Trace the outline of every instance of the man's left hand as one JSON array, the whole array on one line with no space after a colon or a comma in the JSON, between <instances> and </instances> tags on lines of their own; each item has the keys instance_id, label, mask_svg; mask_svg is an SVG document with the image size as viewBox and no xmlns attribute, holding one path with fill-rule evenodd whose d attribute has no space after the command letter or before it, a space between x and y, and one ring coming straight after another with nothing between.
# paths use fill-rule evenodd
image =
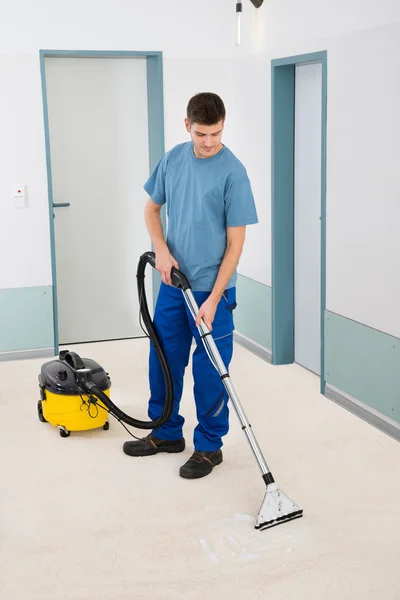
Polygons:
<instances>
[{"instance_id":1,"label":"man's left hand","mask_svg":"<svg viewBox=\"0 0 400 600\"><path fill-rule=\"evenodd\" d=\"M200 326L200 320L203 319L206 325L211 332L212 328L212 324L214 320L218 304L218 301L214 300L213 298L209 297L201 306L198 313L196 317L196 326Z\"/></svg>"}]
</instances>

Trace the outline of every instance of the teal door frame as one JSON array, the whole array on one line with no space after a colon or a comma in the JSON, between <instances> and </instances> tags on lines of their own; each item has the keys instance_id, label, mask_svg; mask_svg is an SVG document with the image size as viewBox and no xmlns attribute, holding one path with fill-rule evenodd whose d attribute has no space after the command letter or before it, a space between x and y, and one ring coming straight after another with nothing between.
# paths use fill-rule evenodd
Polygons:
<instances>
[{"instance_id":1,"label":"teal door frame","mask_svg":"<svg viewBox=\"0 0 400 600\"><path fill-rule=\"evenodd\" d=\"M164 128L163 72L163 59L162 52L156 51L86 51L64 50L43 50L39 51L40 61L45 139L47 176L49 211L52 279L54 338L54 351L56 356L59 352L58 323L57 284L56 268L55 237L53 211L53 202L49 124L46 81L45 58L122 58L133 59L137 58L146 59L147 73L148 119L149 151L149 159L150 173L165 153ZM157 295L159 284L159 275L154 269L153 274L153 299ZM144 252L148 249L144 248Z\"/></svg>"},{"instance_id":2,"label":"teal door frame","mask_svg":"<svg viewBox=\"0 0 400 600\"><path fill-rule=\"evenodd\" d=\"M325 372L324 361L326 290L326 149L327 95L327 51L312 53L272 60L271 64L272 90L272 265L272 363L277 365L294 363L294 331L295 320L294 307L294 167L295 121L295 65L313 62L322 62L321 154L321 289L320 294L321 316L321 344L320 348L321 360L321 394L325 389Z\"/></svg>"}]
</instances>

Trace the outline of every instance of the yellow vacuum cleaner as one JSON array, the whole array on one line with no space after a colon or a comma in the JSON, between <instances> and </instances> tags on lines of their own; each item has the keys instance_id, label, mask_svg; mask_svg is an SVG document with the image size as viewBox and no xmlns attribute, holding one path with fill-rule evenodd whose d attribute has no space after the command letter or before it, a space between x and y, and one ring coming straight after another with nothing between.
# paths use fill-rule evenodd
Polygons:
<instances>
[{"instance_id":1,"label":"yellow vacuum cleaner","mask_svg":"<svg viewBox=\"0 0 400 600\"><path fill-rule=\"evenodd\" d=\"M112 414L121 424L125 423L139 429L154 429L164 424L172 415L174 395L172 377L149 312L145 291L145 268L149 262L154 266L154 253L146 253L140 257L137 272L137 284L141 317L145 328L144 333L149 337L157 352L163 373L166 387L166 397L162 414L159 419L151 421L142 421L134 418L121 411L112 401L110 396L111 380L109 375L96 361L86 358L81 358L77 353L66 350L61 351L58 358L47 362L42 367L39 376L40 399L37 405L38 416L40 421L49 423L59 429L61 437L69 437L72 431L84 431L98 428L109 429L108 415ZM188 284L186 277L178 271L174 276L176 288Z\"/></svg>"},{"instance_id":2,"label":"yellow vacuum cleaner","mask_svg":"<svg viewBox=\"0 0 400 600\"><path fill-rule=\"evenodd\" d=\"M140 257L137 273L140 312L147 329L146 333L153 343L158 355L163 372L166 385L166 397L162 415L159 419L146 422L137 420L121 411L110 399L110 379L101 366L89 359L82 359L77 353L66 351L60 353L59 360L51 361L43 365L39 380L41 396L38 407L40 421L48 421L59 428L62 437L68 437L70 431L89 429L96 427L108 428L107 415L111 414L120 421L141 429L155 429L167 421L172 414L173 404L173 384L169 368L161 347L148 310L144 284L144 271L148 262L155 268L155 254L148 251ZM210 359L219 374L236 412L261 471L266 493L254 527L262 530L301 517L304 511L290 499L277 485L254 435L210 331L202 319L197 329ZM173 267L171 273L172 285L182 290L185 301L194 319L198 313L199 309L189 283L185 275Z\"/></svg>"},{"instance_id":3,"label":"yellow vacuum cleaner","mask_svg":"<svg viewBox=\"0 0 400 600\"><path fill-rule=\"evenodd\" d=\"M39 419L43 422L48 422L59 429L61 437L68 437L71 431L83 431L98 428L109 429L108 410L101 401L96 399L96 403L91 402L91 398L86 394L79 384L76 375L77 368L90 370L93 382L101 391L109 397L110 393L111 381L109 376L99 364L90 359L81 359L77 354L67 351L61 351L58 360L49 361L43 365L39 376L40 398L37 405Z\"/></svg>"}]
</instances>

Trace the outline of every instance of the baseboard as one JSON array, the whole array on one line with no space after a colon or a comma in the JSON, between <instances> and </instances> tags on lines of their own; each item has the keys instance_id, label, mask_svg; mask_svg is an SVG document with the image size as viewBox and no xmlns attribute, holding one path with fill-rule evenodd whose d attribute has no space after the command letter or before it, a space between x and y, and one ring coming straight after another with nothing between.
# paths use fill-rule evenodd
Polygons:
<instances>
[{"instance_id":1,"label":"baseboard","mask_svg":"<svg viewBox=\"0 0 400 600\"><path fill-rule=\"evenodd\" d=\"M234 341L243 347L250 351L256 355L269 363L273 362L272 361L272 355L269 350L253 341L242 334L234 331Z\"/></svg>"},{"instance_id":2,"label":"baseboard","mask_svg":"<svg viewBox=\"0 0 400 600\"><path fill-rule=\"evenodd\" d=\"M4 352L0 353L0 361L10 361L31 359L38 358L47 358L56 356L55 355L53 346L52 348L44 348L29 350L8 352Z\"/></svg>"},{"instance_id":3,"label":"baseboard","mask_svg":"<svg viewBox=\"0 0 400 600\"><path fill-rule=\"evenodd\" d=\"M325 385L325 396L357 416L398 441L400 441L400 423L393 420L374 409L339 390L329 385Z\"/></svg>"}]
</instances>

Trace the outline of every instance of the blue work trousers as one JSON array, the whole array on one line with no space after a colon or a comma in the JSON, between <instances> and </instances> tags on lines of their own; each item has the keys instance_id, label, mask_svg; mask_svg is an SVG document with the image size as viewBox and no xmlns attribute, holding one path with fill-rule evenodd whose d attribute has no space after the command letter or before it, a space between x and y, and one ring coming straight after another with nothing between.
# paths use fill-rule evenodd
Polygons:
<instances>
[{"instance_id":1,"label":"blue work trousers","mask_svg":"<svg viewBox=\"0 0 400 600\"><path fill-rule=\"evenodd\" d=\"M194 449L200 451L214 451L223 446L222 437L227 434L229 427L229 418L228 397L219 374L211 362L199 334L193 318L186 304L182 290L161 283L154 316L154 325L171 372L174 386L174 402L173 413L166 423L152 432L155 436L164 440L177 440L183 437L184 418L179 412L182 393L185 369L188 365L192 340L194 335L197 346L192 357L194 385L194 396L198 423L194 431ZM212 334L224 364L228 370L233 352L233 310L236 305L236 288L232 287L225 291L218 305L212 327ZM150 347L149 370L150 396L148 414L151 420L161 417L166 395L164 377L156 351L152 343ZM199 308L211 292L193 292Z\"/></svg>"}]
</instances>

